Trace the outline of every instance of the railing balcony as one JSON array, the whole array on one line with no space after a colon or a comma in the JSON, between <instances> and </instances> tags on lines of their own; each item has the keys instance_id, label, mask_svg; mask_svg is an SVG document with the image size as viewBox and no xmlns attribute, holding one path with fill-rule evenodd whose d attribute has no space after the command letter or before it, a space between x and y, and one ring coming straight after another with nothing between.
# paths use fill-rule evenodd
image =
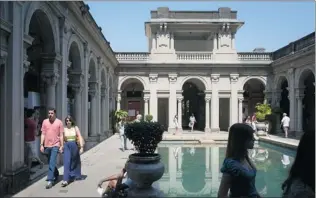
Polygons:
<instances>
[{"instance_id":1,"label":"railing balcony","mask_svg":"<svg viewBox=\"0 0 316 198\"><path fill-rule=\"evenodd\" d=\"M271 53L261 52L263 53L251 52L242 52L238 53L238 60L241 61L271 61L272 59Z\"/></svg>"},{"instance_id":2,"label":"railing balcony","mask_svg":"<svg viewBox=\"0 0 316 198\"><path fill-rule=\"evenodd\" d=\"M176 52L174 59L172 58L162 62L169 63L167 62L174 63L214 63L216 60L216 53L214 56L212 52ZM125 52L121 53L116 53L116 57L119 62L122 63L148 63L153 62L157 63L157 61L152 61L150 55L151 57L150 53L141 52L137 53L131 52ZM272 61L272 57L271 53L267 53L265 52L261 53L253 52L242 52L237 54L238 56L238 60L237 58L236 63L244 63L242 62L249 63L264 63L268 64ZM159 53L154 55L159 56ZM165 55L161 55L162 57Z\"/></svg>"}]
</instances>

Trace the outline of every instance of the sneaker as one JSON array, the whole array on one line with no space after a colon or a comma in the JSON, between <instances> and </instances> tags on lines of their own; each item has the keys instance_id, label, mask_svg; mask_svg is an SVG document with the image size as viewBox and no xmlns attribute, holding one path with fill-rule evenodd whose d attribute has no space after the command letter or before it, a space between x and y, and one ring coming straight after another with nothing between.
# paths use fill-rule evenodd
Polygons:
<instances>
[{"instance_id":1,"label":"sneaker","mask_svg":"<svg viewBox=\"0 0 316 198\"><path fill-rule=\"evenodd\" d=\"M53 184L51 181L49 181L46 186L46 189L48 189L52 188Z\"/></svg>"},{"instance_id":2,"label":"sneaker","mask_svg":"<svg viewBox=\"0 0 316 198\"><path fill-rule=\"evenodd\" d=\"M66 187L68 184L69 183L65 181L64 180L61 184L62 187Z\"/></svg>"}]
</instances>

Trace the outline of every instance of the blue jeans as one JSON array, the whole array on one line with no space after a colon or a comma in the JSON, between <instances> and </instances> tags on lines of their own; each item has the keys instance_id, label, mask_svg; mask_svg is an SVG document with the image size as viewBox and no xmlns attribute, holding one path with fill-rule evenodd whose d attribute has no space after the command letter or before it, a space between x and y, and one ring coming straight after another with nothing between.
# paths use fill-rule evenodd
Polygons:
<instances>
[{"instance_id":1,"label":"blue jeans","mask_svg":"<svg viewBox=\"0 0 316 198\"><path fill-rule=\"evenodd\" d=\"M59 173L59 172L56 166L58 151L59 153L59 147L55 146L56 147L45 147L44 152L47 155L48 159L49 167L47 179L46 181L54 181L58 179Z\"/></svg>"}]
</instances>

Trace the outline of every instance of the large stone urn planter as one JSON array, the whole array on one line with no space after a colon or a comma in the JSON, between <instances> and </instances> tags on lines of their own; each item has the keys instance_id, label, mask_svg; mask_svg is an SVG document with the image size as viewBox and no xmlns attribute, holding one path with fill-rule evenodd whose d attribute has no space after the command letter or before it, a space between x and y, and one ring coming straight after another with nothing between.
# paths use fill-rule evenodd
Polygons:
<instances>
[{"instance_id":1,"label":"large stone urn planter","mask_svg":"<svg viewBox=\"0 0 316 198\"><path fill-rule=\"evenodd\" d=\"M265 122L256 122L257 134L259 136L266 136L266 126Z\"/></svg>"},{"instance_id":2,"label":"large stone urn planter","mask_svg":"<svg viewBox=\"0 0 316 198\"><path fill-rule=\"evenodd\" d=\"M137 153L129 155L129 160L127 166L127 173L129 178L133 181L133 185L129 188L128 193L128 197L132 198L141 197L151 198L158 197L163 197L163 195L159 189L152 187L152 184L157 181L163 176L164 172L164 164L160 160L161 158L159 154L148 154Z\"/></svg>"}]
</instances>

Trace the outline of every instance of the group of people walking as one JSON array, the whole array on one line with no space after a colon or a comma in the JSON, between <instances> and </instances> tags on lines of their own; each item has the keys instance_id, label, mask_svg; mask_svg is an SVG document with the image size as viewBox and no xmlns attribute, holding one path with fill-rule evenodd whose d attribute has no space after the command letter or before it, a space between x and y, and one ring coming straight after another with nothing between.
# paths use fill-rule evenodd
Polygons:
<instances>
[{"instance_id":1,"label":"group of people walking","mask_svg":"<svg viewBox=\"0 0 316 198\"><path fill-rule=\"evenodd\" d=\"M194 126L196 123L197 122L195 117L193 113L192 114L189 118L189 123L188 125L190 129L190 132L193 132L194 128ZM180 128L181 130L182 126L179 125L178 119L178 115L175 115L173 120L175 128L175 132L172 134L174 135L178 134Z\"/></svg>"},{"instance_id":2,"label":"group of people walking","mask_svg":"<svg viewBox=\"0 0 316 198\"><path fill-rule=\"evenodd\" d=\"M253 149L254 145L254 137L253 128L247 124L237 123L230 127L226 153L226 157L221 168L221 172L223 173L218 193L218 198L229 197L246 197L259 198L260 196L255 187L255 179L257 170L254 164L251 160L248 154L248 149ZM315 197L315 149L310 149L315 147L315 131L306 131L302 137L298 146L295 160L291 168L287 179L283 182L282 187L283 193L282 197L287 198L297 198L301 197L308 198ZM229 191L231 195L227 195Z\"/></svg>"},{"instance_id":3,"label":"group of people walking","mask_svg":"<svg viewBox=\"0 0 316 198\"><path fill-rule=\"evenodd\" d=\"M59 172L57 168L57 158L59 153L63 153L63 161L64 169L63 180L61 184L63 188L64 187L74 180L79 180L82 178L81 173L81 162L80 155L83 151L84 145L84 140L81 135L80 131L74 120L71 116L66 116L64 124L60 119L56 118L56 111L53 107L48 110L48 118L43 121L41 127L40 150L43 154L47 156L48 162L47 189L51 188L57 180L59 176ZM36 131L36 127L34 123L30 121L30 116L32 111L26 111L29 112L25 121L25 125L27 137L26 146L29 147L28 157L30 161L34 158L38 160L42 166L43 162L35 155L36 149L33 142L31 145L29 142L34 140L35 133Z\"/></svg>"}]
</instances>

